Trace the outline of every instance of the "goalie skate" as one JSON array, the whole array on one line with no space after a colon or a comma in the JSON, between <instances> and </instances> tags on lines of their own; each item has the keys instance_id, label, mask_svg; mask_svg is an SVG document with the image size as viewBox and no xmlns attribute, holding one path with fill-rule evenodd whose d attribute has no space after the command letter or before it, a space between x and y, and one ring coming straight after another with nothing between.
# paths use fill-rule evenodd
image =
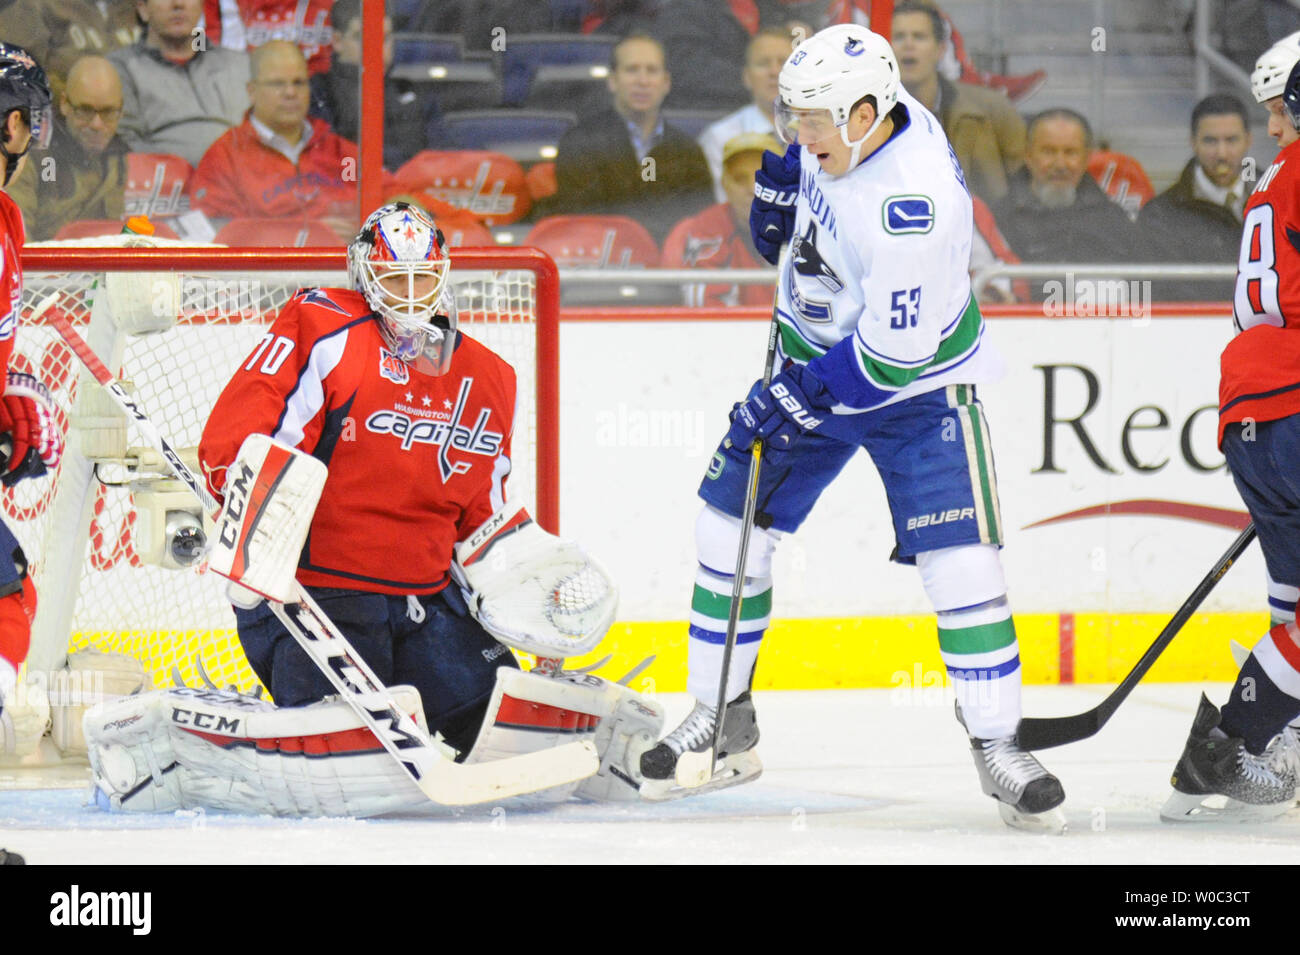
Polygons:
<instances>
[{"instance_id":1,"label":"goalie skate","mask_svg":"<svg viewBox=\"0 0 1300 955\"><path fill-rule=\"evenodd\" d=\"M1296 784L1288 768L1290 740L1279 735L1262 755L1250 754L1241 738L1229 737L1219 726L1221 713L1203 694L1184 750L1170 779L1174 789L1160 810L1161 820L1173 822L1240 821L1266 821L1284 813L1295 804Z\"/></svg>"},{"instance_id":2,"label":"goalie skate","mask_svg":"<svg viewBox=\"0 0 1300 955\"><path fill-rule=\"evenodd\" d=\"M698 701L687 718L653 748L642 755L640 765L644 781L640 788L641 795L648 800L661 801L701 794L741 784L761 775L762 764L753 749L760 738L751 694L747 691L726 707L723 729L718 740L718 756L710 775L711 747L716 722L714 709Z\"/></svg>"}]
</instances>

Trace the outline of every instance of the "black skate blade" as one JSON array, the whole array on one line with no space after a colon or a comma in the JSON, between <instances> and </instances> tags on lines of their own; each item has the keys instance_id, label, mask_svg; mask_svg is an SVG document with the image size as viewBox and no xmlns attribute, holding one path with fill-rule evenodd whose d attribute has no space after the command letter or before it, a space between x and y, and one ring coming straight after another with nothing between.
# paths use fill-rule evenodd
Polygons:
<instances>
[{"instance_id":1,"label":"black skate blade","mask_svg":"<svg viewBox=\"0 0 1300 955\"><path fill-rule=\"evenodd\" d=\"M712 776L708 776L708 752L701 754L684 754L704 757L704 778L695 785L683 785L680 780L685 776L690 779L694 770L688 762L688 771L684 774L679 763L677 780L645 780L640 787L641 798L651 801L668 801L690 796L699 795L742 784L758 777L762 771L762 764L755 751L750 750L726 756L719 760Z\"/></svg>"}]
</instances>

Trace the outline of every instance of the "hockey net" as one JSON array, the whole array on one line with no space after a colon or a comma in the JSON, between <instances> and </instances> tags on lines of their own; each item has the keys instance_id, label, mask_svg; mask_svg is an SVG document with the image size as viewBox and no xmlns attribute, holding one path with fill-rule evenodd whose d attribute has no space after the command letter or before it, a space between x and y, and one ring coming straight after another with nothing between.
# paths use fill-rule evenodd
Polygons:
<instances>
[{"instance_id":1,"label":"hockey net","mask_svg":"<svg viewBox=\"0 0 1300 955\"><path fill-rule=\"evenodd\" d=\"M234 250L175 246L126 236L124 242L155 247L108 249L54 242L26 249L24 307L11 369L35 374L54 393L69 446L55 476L0 490L0 508L23 546L40 597L28 662L29 672L57 670L69 652L85 648L130 654L141 661L157 686L171 685L174 672L191 685L199 685L202 670L216 685L252 690L258 683L241 651L222 579L192 568L170 569L145 562L150 550L135 501L145 487L182 489L146 456L131 456L145 441L127 425L123 460L106 458L103 425L117 413L49 322L26 323L35 306L49 297L117 376L132 387L139 405L176 449L195 449L210 410L232 373L248 356L288 298L303 286L348 286L343 250ZM520 406L513 437L508 497L528 504L541 523L554 531L558 515L556 323L559 291L552 261L533 250L457 250L453 251L452 276L463 330L507 359L517 371ZM141 335L120 329L105 301L109 274L131 277L124 286L145 295L165 277L180 291L175 324ZM197 458L180 450L192 466Z\"/></svg>"}]
</instances>

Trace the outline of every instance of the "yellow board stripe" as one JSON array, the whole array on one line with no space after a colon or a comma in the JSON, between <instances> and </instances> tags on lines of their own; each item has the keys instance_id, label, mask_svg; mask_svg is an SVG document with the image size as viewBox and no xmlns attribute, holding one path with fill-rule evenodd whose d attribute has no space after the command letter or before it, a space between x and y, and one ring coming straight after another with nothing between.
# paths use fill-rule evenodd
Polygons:
<instances>
[{"instance_id":1,"label":"yellow board stripe","mask_svg":"<svg viewBox=\"0 0 1300 955\"><path fill-rule=\"evenodd\" d=\"M910 616L859 618L775 619L768 630L759 657L755 683L757 689L883 688L942 686L948 680L939 652L934 615ZM1229 652L1230 639L1250 646L1270 627L1267 613L1218 613L1194 615L1145 679L1158 682L1229 681L1238 672ZM686 624L682 622L616 623L595 653L569 662L572 668L594 662L608 653L614 657L600 674L615 680L652 653L656 661L632 682L635 689L651 692L682 692L686 681ZM1117 683L1129 671L1168 621L1168 614L1074 614L1075 683ZM1060 683L1059 615L1053 614L1021 614L1014 617L1020 648L1023 681L1028 684Z\"/></svg>"},{"instance_id":2,"label":"yellow board stripe","mask_svg":"<svg viewBox=\"0 0 1300 955\"><path fill-rule=\"evenodd\" d=\"M925 689L948 683L939 652L935 617L928 615L854 618L775 619L768 630L759 658L755 684L758 689L885 688ZM217 685L234 684L248 692L256 683L232 631L163 631L141 634L80 633L71 649L92 645L107 650L124 650L143 659L157 686L170 686L173 665L190 686L202 685L193 661L198 658ZM1251 647L1269 628L1268 613L1200 613L1191 619L1145 678L1154 682L1229 681L1238 673L1229 651L1230 639ZM672 621L616 623L594 653L568 661L571 668L595 662L608 653L614 658L599 673L616 680L652 653L656 661L633 681L633 688L645 692L684 692L687 672L687 623ZM1074 614L1074 682L1116 684L1142 655L1168 621L1167 614ZM1055 614L1021 614L1014 617L1025 684L1060 683L1060 617Z\"/></svg>"}]
</instances>

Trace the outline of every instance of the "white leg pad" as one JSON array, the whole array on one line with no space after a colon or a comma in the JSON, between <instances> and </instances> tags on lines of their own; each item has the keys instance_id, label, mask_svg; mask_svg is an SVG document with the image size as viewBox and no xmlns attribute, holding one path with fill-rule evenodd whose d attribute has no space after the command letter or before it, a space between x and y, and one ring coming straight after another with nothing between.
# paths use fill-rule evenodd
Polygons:
<instances>
[{"instance_id":1,"label":"white leg pad","mask_svg":"<svg viewBox=\"0 0 1300 955\"><path fill-rule=\"evenodd\" d=\"M573 796L595 800L638 800L640 754L653 747L663 726L664 712L662 705L628 688L590 674L562 673L556 677L500 668L489 707L477 739L466 762L477 763L539 751L586 738L593 740L601 761L598 773L581 781L532 794L527 798L547 802L561 802Z\"/></svg>"},{"instance_id":2,"label":"white leg pad","mask_svg":"<svg viewBox=\"0 0 1300 955\"><path fill-rule=\"evenodd\" d=\"M363 817L428 808L428 800L347 705L333 698L305 707L277 708L270 702L221 691L183 688L149 693L90 709L84 720L97 805L109 810L157 812L199 808L281 816L339 816ZM390 687L394 700L424 724L418 692L410 686Z\"/></svg>"},{"instance_id":3,"label":"white leg pad","mask_svg":"<svg viewBox=\"0 0 1300 955\"><path fill-rule=\"evenodd\" d=\"M49 692L51 735L58 750L65 756L86 756L87 744L83 731L83 717L89 708L98 703L109 703L143 691L152 685L139 660L126 654L101 652L96 650L82 650L69 655L65 668L55 673Z\"/></svg>"}]
</instances>

